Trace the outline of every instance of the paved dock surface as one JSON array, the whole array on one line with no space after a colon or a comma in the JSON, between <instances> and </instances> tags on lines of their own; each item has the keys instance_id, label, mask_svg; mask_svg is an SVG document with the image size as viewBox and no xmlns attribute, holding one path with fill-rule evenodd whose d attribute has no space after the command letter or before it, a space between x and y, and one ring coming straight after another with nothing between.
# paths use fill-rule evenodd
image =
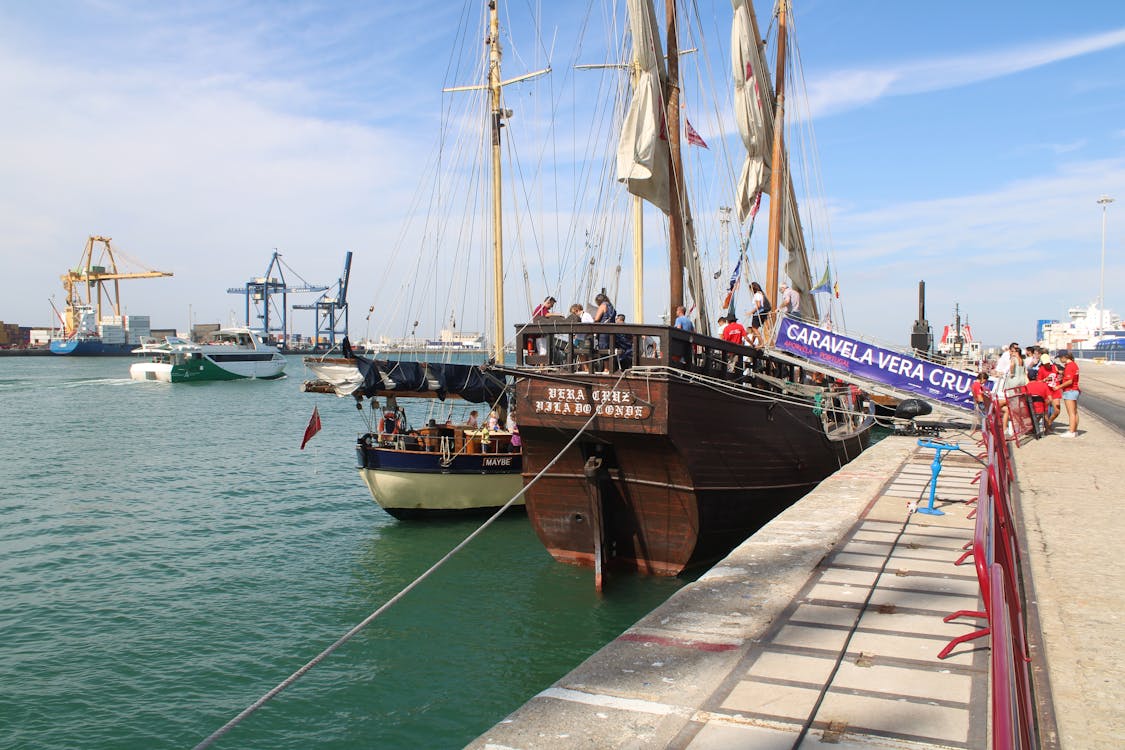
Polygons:
<instances>
[{"instance_id":1,"label":"paved dock surface","mask_svg":"<svg viewBox=\"0 0 1125 750\"><path fill-rule=\"evenodd\" d=\"M973 531L964 502L976 496L977 461L963 453L948 453L939 476L935 505L944 515L910 513L908 503L926 506L934 452L911 438L886 438L757 533L720 564L469 745L475 748L691 748L790 748L829 745L846 748L981 748L988 745L988 638L963 643L944 661L935 657L949 639L980 627L981 620L941 621L945 613L981 608L973 565L953 566ZM1045 714L1045 747L1124 747L1125 655L1125 574L1113 555L1125 525L1117 508L1125 465L1125 433L1083 410L1078 440L1062 439L1057 432L1014 451L1033 586L1031 597L1043 635L1036 645ZM1094 397L1125 402L1125 368L1083 364L1082 384ZM948 432L943 438L977 452L966 436Z\"/></svg>"},{"instance_id":2,"label":"paved dock surface","mask_svg":"<svg viewBox=\"0 0 1125 750\"><path fill-rule=\"evenodd\" d=\"M1079 432L1077 439L1062 439L1066 415L1055 422L1056 434L1028 442L1014 452L1033 587L1044 644L1046 671L1052 695L1059 745L1064 748L1125 748L1125 564L1118 553L1125 547L1125 424L1111 422L1125 412L1125 366L1080 362ZM1095 416L1083 403L1096 401L1109 420Z\"/></svg>"}]
</instances>

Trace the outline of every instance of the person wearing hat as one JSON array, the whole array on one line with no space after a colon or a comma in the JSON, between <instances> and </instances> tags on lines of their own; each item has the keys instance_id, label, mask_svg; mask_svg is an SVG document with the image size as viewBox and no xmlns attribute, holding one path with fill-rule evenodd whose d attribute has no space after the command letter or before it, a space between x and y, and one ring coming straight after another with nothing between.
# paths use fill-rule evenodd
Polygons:
<instances>
[{"instance_id":1,"label":"person wearing hat","mask_svg":"<svg viewBox=\"0 0 1125 750\"><path fill-rule=\"evenodd\" d=\"M1048 404L1049 408L1045 421L1045 430L1049 432L1053 427L1053 423L1060 413L1061 390L1059 386L1060 380L1060 371L1048 354L1044 353L1040 356L1035 380L1045 383L1049 390Z\"/></svg>"},{"instance_id":2,"label":"person wearing hat","mask_svg":"<svg viewBox=\"0 0 1125 750\"><path fill-rule=\"evenodd\" d=\"M727 324L721 334L722 339L729 342L741 345L743 344L747 335L746 329L738 320L736 316L732 315L727 315Z\"/></svg>"},{"instance_id":3,"label":"person wearing hat","mask_svg":"<svg viewBox=\"0 0 1125 750\"><path fill-rule=\"evenodd\" d=\"M779 288L780 294L777 308L780 313L787 313L796 316L799 314L800 300L800 296L798 292L787 284L783 282Z\"/></svg>"},{"instance_id":4,"label":"person wearing hat","mask_svg":"<svg viewBox=\"0 0 1125 750\"><path fill-rule=\"evenodd\" d=\"M1080 393L1079 384L1079 369L1070 351L1064 351L1059 353L1058 357L1064 366L1059 386L1062 392L1062 401L1066 408L1068 419L1068 431L1061 436L1067 438L1077 438L1077 429L1079 421L1078 412L1078 401Z\"/></svg>"}]
</instances>

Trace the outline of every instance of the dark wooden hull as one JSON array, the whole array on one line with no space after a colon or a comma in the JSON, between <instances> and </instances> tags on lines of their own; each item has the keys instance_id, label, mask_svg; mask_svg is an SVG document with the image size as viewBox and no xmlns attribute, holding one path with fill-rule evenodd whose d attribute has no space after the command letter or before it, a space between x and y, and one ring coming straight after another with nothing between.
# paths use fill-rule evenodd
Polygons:
<instances>
[{"instance_id":1,"label":"dark wooden hull","mask_svg":"<svg viewBox=\"0 0 1125 750\"><path fill-rule=\"evenodd\" d=\"M525 500L529 517L543 544L558 561L593 566L599 548L605 565L659 575L676 575L688 567L720 558L867 447L868 430L853 431L843 439L830 439L812 405L795 399L771 397L678 378L567 373L563 376L527 374L516 379L516 407L524 440L524 480L530 481L552 461L600 406L601 412L573 446L527 492Z\"/></svg>"}]
</instances>

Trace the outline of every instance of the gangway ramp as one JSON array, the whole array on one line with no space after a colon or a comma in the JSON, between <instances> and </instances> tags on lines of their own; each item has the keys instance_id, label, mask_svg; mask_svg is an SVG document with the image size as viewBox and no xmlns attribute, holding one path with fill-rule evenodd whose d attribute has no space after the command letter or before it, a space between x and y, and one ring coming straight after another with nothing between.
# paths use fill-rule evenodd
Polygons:
<instances>
[{"instance_id":1,"label":"gangway ramp","mask_svg":"<svg viewBox=\"0 0 1125 750\"><path fill-rule=\"evenodd\" d=\"M855 385L870 393L900 399L918 398L926 401L943 413L962 416L974 409L971 388L973 374L898 351L879 346L850 335L828 330L795 318L782 317L775 326L771 356Z\"/></svg>"}]
</instances>

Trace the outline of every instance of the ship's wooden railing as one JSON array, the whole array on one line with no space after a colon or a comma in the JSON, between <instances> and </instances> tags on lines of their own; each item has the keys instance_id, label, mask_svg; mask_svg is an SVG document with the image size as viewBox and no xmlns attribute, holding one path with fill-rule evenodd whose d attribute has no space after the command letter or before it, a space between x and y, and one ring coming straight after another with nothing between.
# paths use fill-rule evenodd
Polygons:
<instances>
[{"instance_id":1,"label":"ship's wooden railing","mask_svg":"<svg viewBox=\"0 0 1125 750\"><path fill-rule=\"evenodd\" d=\"M425 427L401 433L368 433L360 440L369 447L380 447L407 452L430 453L440 453L444 455L494 453L500 454L521 453L520 448L512 445L513 433L503 430L470 429L460 425L449 428L443 427Z\"/></svg>"},{"instance_id":2,"label":"ship's wooden railing","mask_svg":"<svg viewBox=\"0 0 1125 750\"><path fill-rule=\"evenodd\" d=\"M761 350L674 328L654 325L572 323L542 319L534 323L517 326L517 366L567 373L611 373L634 367L663 366L725 380L742 381L746 370L793 382L802 382L801 368L769 357Z\"/></svg>"}]
</instances>

